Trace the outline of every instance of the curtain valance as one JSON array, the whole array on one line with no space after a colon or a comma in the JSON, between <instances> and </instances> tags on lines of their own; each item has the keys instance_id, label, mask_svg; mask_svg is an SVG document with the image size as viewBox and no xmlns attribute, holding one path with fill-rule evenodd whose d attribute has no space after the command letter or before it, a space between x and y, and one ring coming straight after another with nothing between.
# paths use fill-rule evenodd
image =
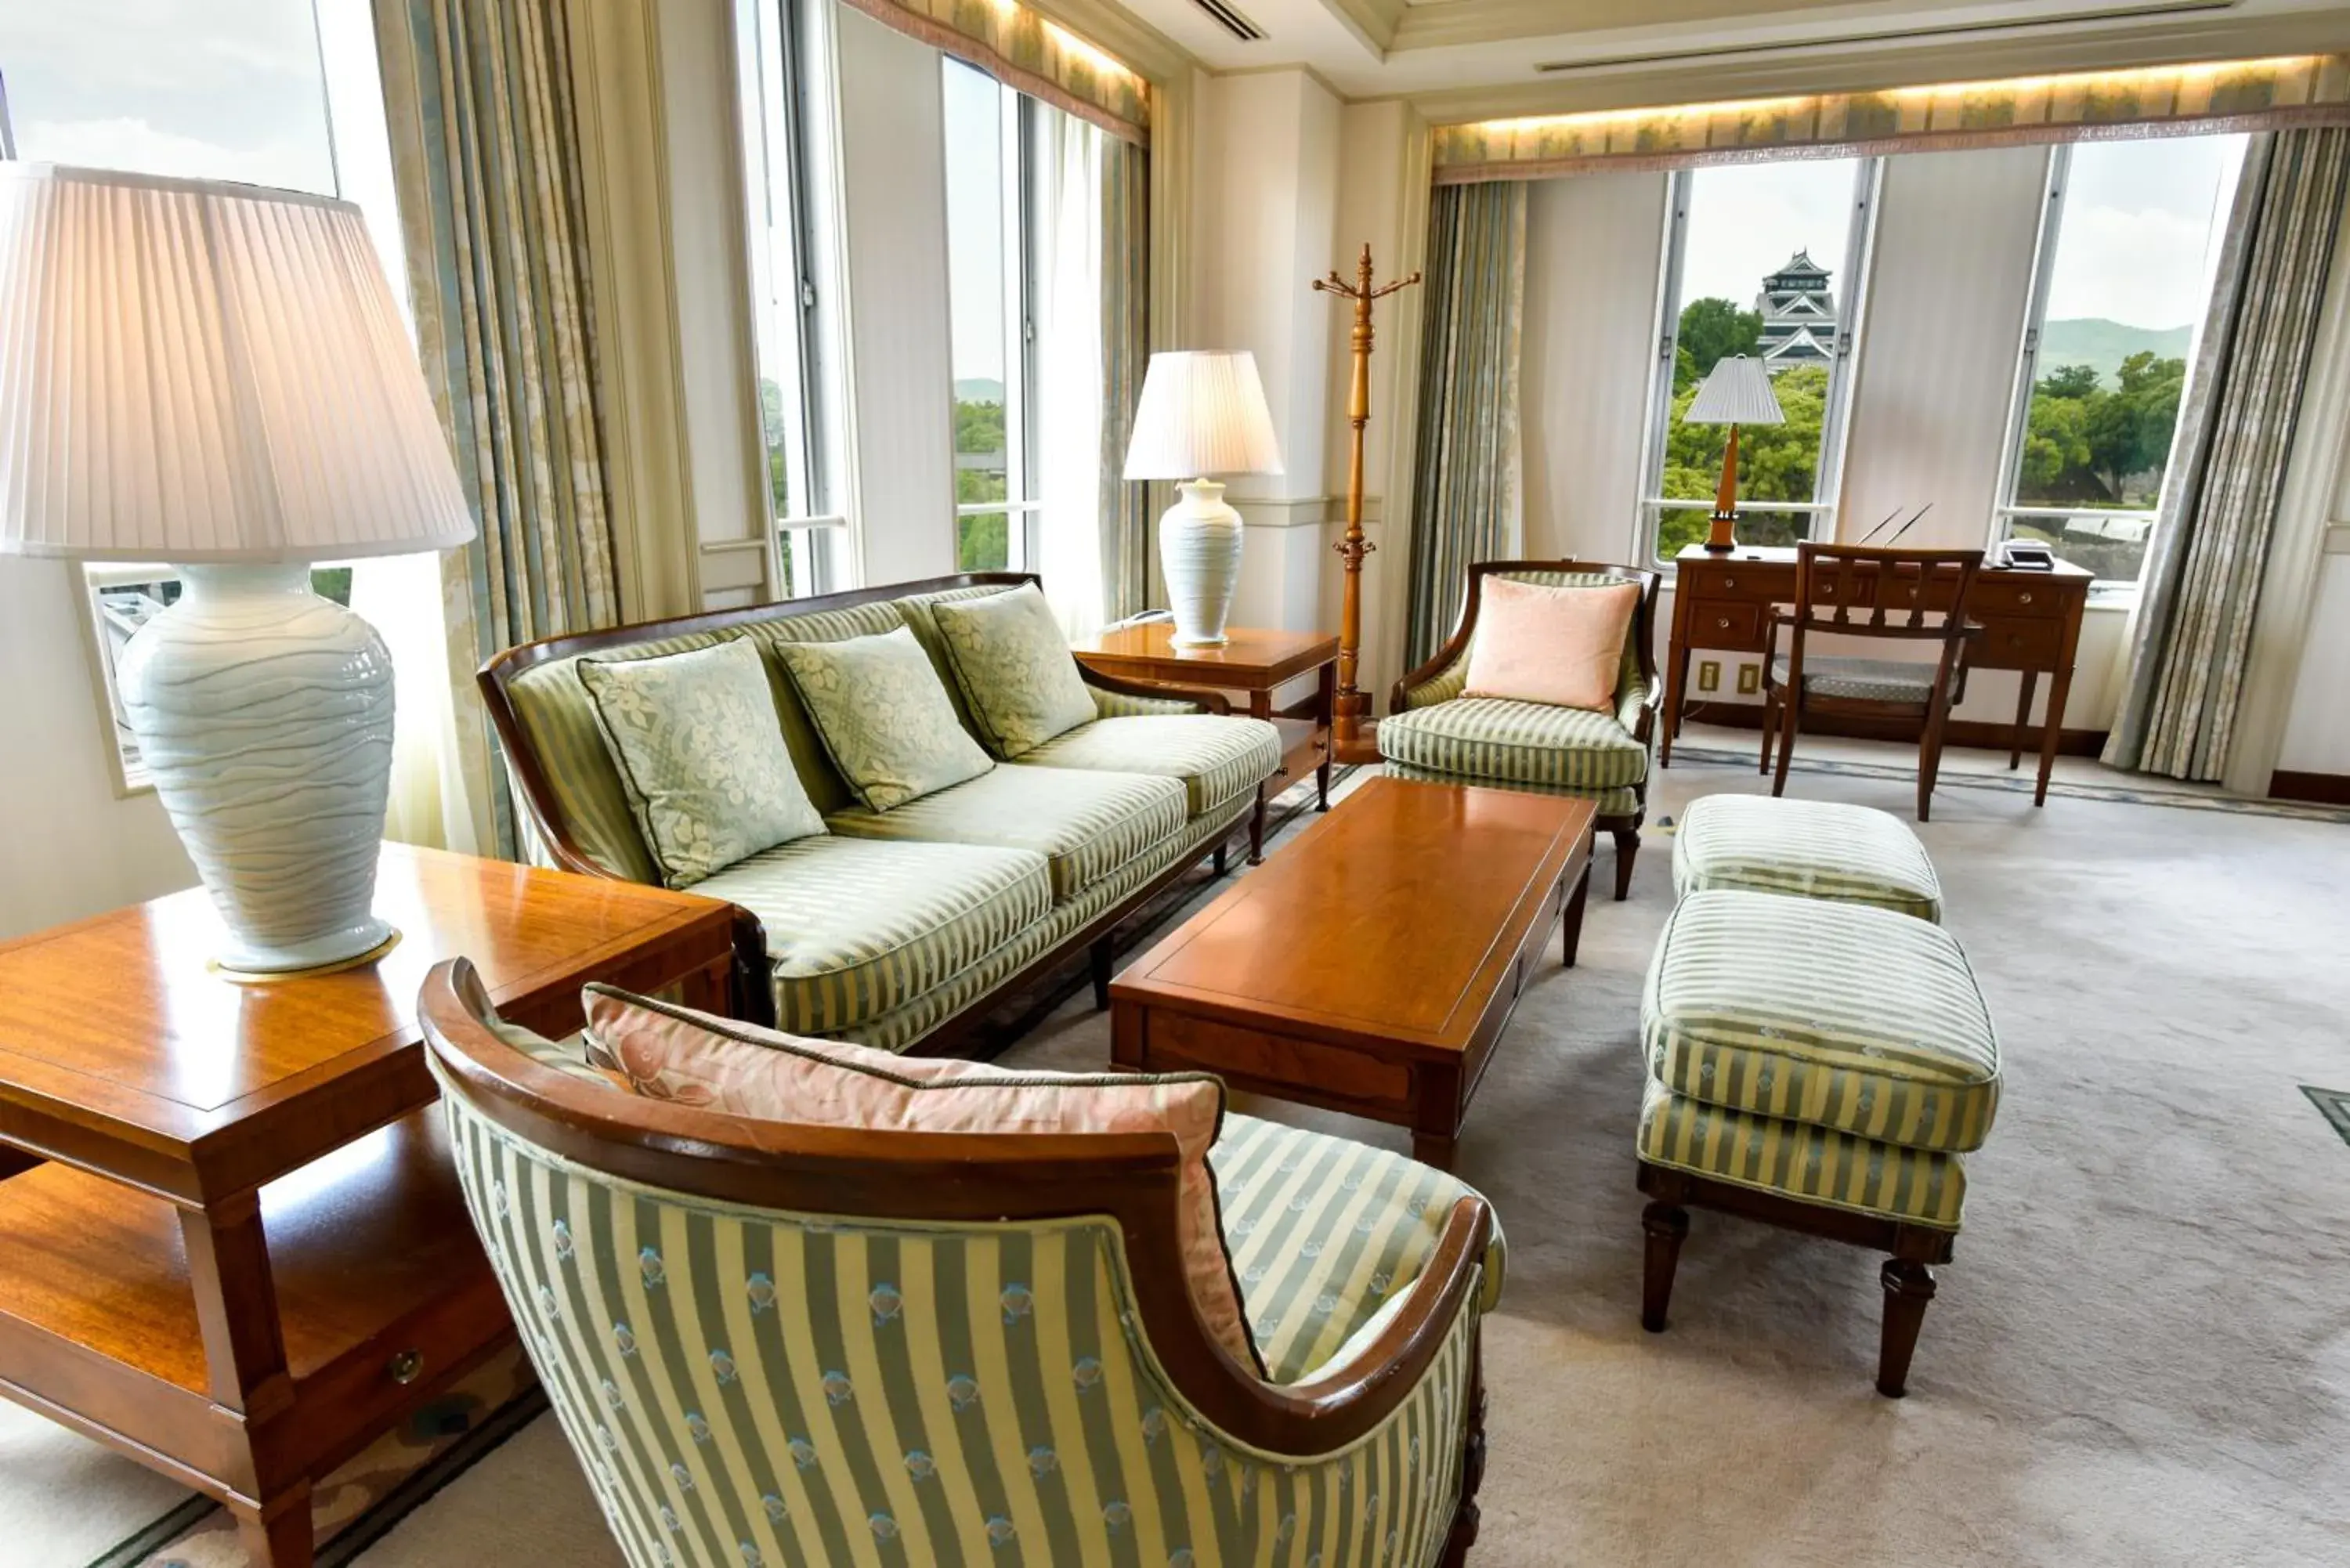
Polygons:
<instances>
[{"instance_id":1,"label":"curtain valance","mask_svg":"<svg viewBox=\"0 0 2350 1568\"><path fill-rule=\"evenodd\" d=\"M974 65L1012 86L1131 142L1148 144L1149 86L1148 80L1102 50L1014 0L848 0L856 8L880 22Z\"/></svg>"},{"instance_id":2,"label":"curtain valance","mask_svg":"<svg viewBox=\"0 0 2350 1568\"><path fill-rule=\"evenodd\" d=\"M2350 54L2340 53L1879 90L1510 119L1437 128L1434 133L1434 180L1439 184L1549 177L1603 169L1659 168L1748 160L1762 155L1827 157L1958 147L2072 140L2193 130L2272 130L2306 124L2350 124Z\"/></svg>"}]
</instances>

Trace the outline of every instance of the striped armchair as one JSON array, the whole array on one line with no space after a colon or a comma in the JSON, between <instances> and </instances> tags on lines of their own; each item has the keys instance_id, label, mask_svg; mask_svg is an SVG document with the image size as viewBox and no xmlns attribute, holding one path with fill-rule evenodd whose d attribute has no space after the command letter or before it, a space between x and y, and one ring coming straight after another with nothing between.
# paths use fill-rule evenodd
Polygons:
<instances>
[{"instance_id":1,"label":"striped armchair","mask_svg":"<svg viewBox=\"0 0 2350 1568\"><path fill-rule=\"evenodd\" d=\"M1598 826L1613 834L1617 851L1615 898L1627 898L1643 821L1663 684L1654 666L1653 630L1659 575L1643 568L1562 560L1482 562L1471 566L1461 620L1452 637L1433 658L1396 683L1376 738L1390 775L1583 796L1597 802ZM1641 587L1640 602L1624 649L1612 713L1463 695L1484 581L1495 577L1554 587L1600 587L1629 582Z\"/></svg>"},{"instance_id":2,"label":"striped armchair","mask_svg":"<svg viewBox=\"0 0 2350 1568\"><path fill-rule=\"evenodd\" d=\"M1215 1340L1192 1304L1178 1242L1178 1144L1165 1132L1045 1136L852 1131L758 1121L628 1093L520 1052L461 960L432 971L420 1008L467 1199L527 1349L616 1541L633 1568L803 1563L1322 1564L1326 1568L1418 1568L1460 1563L1475 1535L1483 1438L1478 1326L1500 1284L1500 1240L1484 1200L1450 1178L1386 1151L1229 1115L1211 1155L1226 1234L1263 1376Z\"/></svg>"}]
</instances>

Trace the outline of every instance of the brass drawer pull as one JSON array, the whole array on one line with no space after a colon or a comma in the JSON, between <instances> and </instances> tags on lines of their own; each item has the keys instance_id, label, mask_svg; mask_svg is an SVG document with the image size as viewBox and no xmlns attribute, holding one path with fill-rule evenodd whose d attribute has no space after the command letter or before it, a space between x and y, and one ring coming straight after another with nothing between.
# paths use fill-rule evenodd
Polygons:
<instances>
[{"instance_id":1,"label":"brass drawer pull","mask_svg":"<svg viewBox=\"0 0 2350 1568\"><path fill-rule=\"evenodd\" d=\"M2033 596L2029 590L2019 593L2017 602L2021 605L2031 605L2033 601Z\"/></svg>"},{"instance_id":2,"label":"brass drawer pull","mask_svg":"<svg viewBox=\"0 0 2350 1568\"><path fill-rule=\"evenodd\" d=\"M1722 581L1725 589L1734 589L1737 585L1737 579L1733 576L1725 576Z\"/></svg>"},{"instance_id":3,"label":"brass drawer pull","mask_svg":"<svg viewBox=\"0 0 2350 1568\"><path fill-rule=\"evenodd\" d=\"M404 1386L414 1383L421 1373L423 1362L421 1353L413 1348L397 1353L387 1365L386 1373L394 1383Z\"/></svg>"},{"instance_id":4,"label":"brass drawer pull","mask_svg":"<svg viewBox=\"0 0 2350 1568\"><path fill-rule=\"evenodd\" d=\"M1731 625L1729 618L1717 618L1717 629L1726 629Z\"/></svg>"}]
</instances>

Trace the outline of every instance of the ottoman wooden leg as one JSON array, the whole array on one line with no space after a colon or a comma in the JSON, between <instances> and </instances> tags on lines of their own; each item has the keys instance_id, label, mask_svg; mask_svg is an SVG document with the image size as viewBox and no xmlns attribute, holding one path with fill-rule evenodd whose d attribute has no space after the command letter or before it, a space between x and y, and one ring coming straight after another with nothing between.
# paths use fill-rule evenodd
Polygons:
<instances>
[{"instance_id":1,"label":"ottoman wooden leg","mask_svg":"<svg viewBox=\"0 0 2350 1568\"><path fill-rule=\"evenodd\" d=\"M1885 1397L1900 1398L1906 1394L1906 1382L1926 1308L1936 1293L1936 1282L1930 1269L1921 1262L1898 1258L1886 1261L1881 1271L1881 1283L1886 1296L1877 1388Z\"/></svg>"},{"instance_id":2,"label":"ottoman wooden leg","mask_svg":"<svg viewBox=\"0 0 2350 1568\"><path fill-rule=\"evenodd\" d=\"M1679 1253L1689 1229L1687 1210L1664 1201L1650 1201L1644 1210L1643 1220L1646 1240L1641 1323L1648 1333L1662 1333L1667 1324L1667 1313L1677 1268Z\"/></svg>"},{"instance_id":3,"label":"ottoman wooden leg","mask_svg":"<svg viewBox=\"0 0 2350 1568\"><path fill-rule=\"evenodd\" d=\"M1619 827L1612 830L1616 849L1616 878L1615 899L1619 902L1627 899L1632 882L1635 861L1639 846L1639 834L1637 826L1629 828Z\"/></svg>"}]
</instances>

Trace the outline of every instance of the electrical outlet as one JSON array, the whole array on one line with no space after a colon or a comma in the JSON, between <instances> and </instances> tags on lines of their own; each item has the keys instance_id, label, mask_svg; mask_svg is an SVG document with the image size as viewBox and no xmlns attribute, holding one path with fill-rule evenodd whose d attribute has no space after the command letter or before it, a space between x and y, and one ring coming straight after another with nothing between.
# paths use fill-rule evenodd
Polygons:
<instances>
[{"instance_id":1,"label":"electrical outlet","mask_svg":"<svg viewBox=\"0 0 2350 1568\"><path fill-rule=\"evenodd\" d=\"M1716 691L1720 687L1721 665L1718 660L1705 660L1700 662L1698 682L1699 690L1705 691Z\"/></svg>"},{"instance_id":2,"label":"electrical outlet","mask_svg":"<svg viewBox=\"0 0 2350 1568\"><path fill-rule=\"evenodd\" d=\"M1752 663L1742 663L1738 670L1736 690L1742 695L1752 695L1758 693L1760 689L1760 667Z\"/></svg>"}]
</instances>

